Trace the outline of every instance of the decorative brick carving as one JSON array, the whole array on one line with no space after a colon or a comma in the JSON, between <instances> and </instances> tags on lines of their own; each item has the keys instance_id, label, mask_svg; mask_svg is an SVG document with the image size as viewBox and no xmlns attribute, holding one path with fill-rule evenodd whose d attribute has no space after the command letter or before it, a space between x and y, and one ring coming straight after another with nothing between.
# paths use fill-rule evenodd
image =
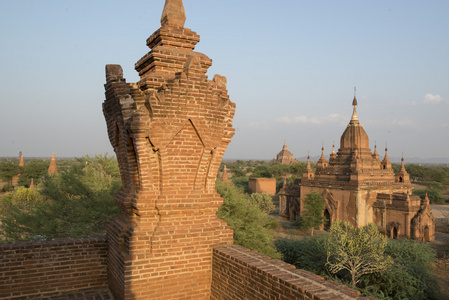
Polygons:
<instances>
[{"instance_id":1,"label":"decorative brick carving","mask_svg":"<svg viewBox=\"0 0 449 300\"><path fill-rule=\"evenodd\" d=\"M147 40L147 44L152 50L136 63L135 67L141 77L138 83L126 83L120 65L106 65L106 99L103 106L110 141L116 153L122 178L122 187L115 197L122 211L111 223L108 229L109 255L109 287L117 299L145 299L191 297L198 299L209 298L212 269L212 247L224 244L232 244L233 237L232 232L223 221L216 217L216 211L222 203L222 198L215 192L215 180L222 157L233 134L232 121L236 105L230 101L226 88L226 77L217 75L210 81L205 75L212 62L206 55L192 51L200 36L189 29L184 28L185 15L181 0L166 0L161 20L161 27Z\"/></svg>"}]
</instances>

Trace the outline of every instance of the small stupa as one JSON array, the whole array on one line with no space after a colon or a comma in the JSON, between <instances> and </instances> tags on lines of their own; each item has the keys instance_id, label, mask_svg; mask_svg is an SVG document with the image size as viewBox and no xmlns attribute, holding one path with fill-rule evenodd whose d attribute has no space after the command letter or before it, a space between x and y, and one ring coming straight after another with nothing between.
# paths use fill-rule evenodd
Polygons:
<instances>
[{"instance_id":1,"label":"small stupa","mask_svg":"<svg viewBox=\"0 0 449 300\"><path fill-rule=\"evenodd\" d=\"M53 153L52 156L48 170L48 174L50 175L55 174L59 173L58 172L55 156L55 153Z\"/></svg>"}]
</instances>

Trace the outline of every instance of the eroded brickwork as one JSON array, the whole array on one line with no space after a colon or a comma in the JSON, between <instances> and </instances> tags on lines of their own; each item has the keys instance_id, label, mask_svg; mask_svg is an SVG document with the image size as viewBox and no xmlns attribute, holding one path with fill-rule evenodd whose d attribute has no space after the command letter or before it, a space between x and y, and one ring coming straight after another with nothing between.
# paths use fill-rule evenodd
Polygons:
<instances>
[{"instance_id":1,"label":"eroded brickwork","mask_svg":"<svg viewBox=\"0 0 449 300\"><path fill-rule=\"evenodd\" d=\"M274 196L276 193L276 179L274 178L250 178L249 181L249 187L252 193L266 193L269 195Z\"/></svg>"},{"instance_id":2,"label":"eroded brickwork","mask_svg":"<svg viewBox=\"0 0 449 300\"><path fill-rule=\"evenodd\" d=\"M110 250L108 268L110 289L117 299L170 299L183 298L206 299L210 298L210 289L212 269L212 247L224 244L232 244L233 237L232 232L223 221L216 217L216 211L223 201L215 190L215 179L224 152L234 133L232 126L235 104L230 101L226 88L226 78L217 74L210 81L205 74L212 62L206 55L193 51L200 38L196 33L184 27L185 15L181 0L166 0L161 20L161 28L148 38L147 44L152 50L136 63L135 67L141 77L138 83L127 83L123 76L121 67L117 65L106 65L106 99L103 106L110 141L116 153L122 178L122 187L115 197L122 210L119 216L112 221L108 229L108 239Z\"/></svg>"},{"instance_id":3,"label":"eroded brickwork","mask_svg":"<svg viewBox=\"0 0 449 300\"><path fill-rule=\"evenodd\" d=\"M264 299L278 299L282 300L301 299L320 299L324 300L329 299L335 300L342 299L362 299L360 293L336 282L326 280L322 277L303 270L296 269L294 266L236 245L222 247L216 248L213 254L213 271L212 292L211 299L215 300L234 299L245 299L249 300ZM363 299L374 299L369 296Z\"/></svg>"},{"instance_id":4,"label":"eroded brickwork","mask_svg":"<svg viewBox=\"0 0 449 300\"><path fill-rule=\"evenodd\" d=\"M0 245L0 299L35 299L77 291L103 289L107 287L107 274L106 270L107 250L107 245L105 237L92 237L80 239L59 239L42 242L36 241L18 242L10 244Z\"/></svg>"}]
</instances>

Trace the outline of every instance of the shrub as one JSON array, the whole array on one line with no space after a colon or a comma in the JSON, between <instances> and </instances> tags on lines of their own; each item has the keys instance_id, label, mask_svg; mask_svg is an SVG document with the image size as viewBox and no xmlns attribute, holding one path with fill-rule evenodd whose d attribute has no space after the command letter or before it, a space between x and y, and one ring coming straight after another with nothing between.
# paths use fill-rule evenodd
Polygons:
<instances>
[{"instance_id":1,"label":"shrub","mask_svg":"<svg viewBox=\"0 0 449 300\"><path fill-rule=\"evenodd\" d=\"M234 232L234 243L267 255L274 258L280 258L281 256L277 251L273 244L273 235L272 228L274 228L275 219L267 215L260 209L258 205L252 203L249 196L243 192L243 190L229 183L216 180L216 190L223 198L223 204L217 212L217 216L225 221L231 228Z\"/></svg>"}]
</instances>

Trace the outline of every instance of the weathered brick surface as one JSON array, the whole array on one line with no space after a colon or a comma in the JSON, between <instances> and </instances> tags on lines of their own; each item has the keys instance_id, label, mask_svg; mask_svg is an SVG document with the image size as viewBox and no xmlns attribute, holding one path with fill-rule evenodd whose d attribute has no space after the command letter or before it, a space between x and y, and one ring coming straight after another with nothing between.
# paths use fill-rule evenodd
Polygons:
<instances>
[{"instance_id":1,"label":"weathered brick surface","mask_svg":"<svg viewBox=\"0 0 449 300\"><path fill-rule=\"evenodd\" d=\"M250 300L263 299L278 299L282 300L299 299L320 299L324 300L337 299L362 299L359 292L338 283L326 280L322 277L303 270L297 270L294 266L247 249L237 245L229 245L215 248L213 254L213 273L211 291L211 299L215 300L234 299L246 299ZM363 298L366 299L375 299L373 298Z\"/></svg>"},{"instance_id":2,"label":"weathered brick surface","mask_svg":"<svg viewBox=\"0 0 449 300\"><path fill-rule=\"evenodd\" d=\"M252 193L266 193L269 195L274 196L276 193L276 179L274 178L250 178L249 181L249 187Z\"/></svg>"},{"instance_id":3,"label":"weathered brick surface","mask_svg":"<svg viewBox=\"0 0 449 300\"><path fill-rule=\"evenodd\" d=\"M36 241L18 242L0 246L0 299L35 299L53 295L60 295L72 291L102 289L107 288L107 274L106 270L107 244L104 236L78 239L58 239L41 242Z\"/></svg>"},{"instance_id":4,"label":"weathered brick surface","mask_svg":"<svg viewBox=\"0 0 449 300\"><path fill-rule=\"evenodd\" d=\"M224 222L216 217L216 211L223 201L215 191L215 179L224 152L234 133L232 126L235 104L230 101L226 88L226 78L217 74L210 81L205 74L212 62L206 55L193 51L200 38L195 32L183 27L185 18L181 0L167 0L161 19L161 28L148 38L147 44L152 50L136 63L135 67L141 77L138 83L127 83L123 76L121 67L117 65L106 65L106 98L103 108L111 143L116 153L122 178L122 186L115 198L123 211L112 221L108 229L108 241L110 249L108 260L109 288L117 299L172 299L183 298L206 299L210 297L212 250L217 245L232 244L232 232Z\"/></svg>"}]
</instances>

